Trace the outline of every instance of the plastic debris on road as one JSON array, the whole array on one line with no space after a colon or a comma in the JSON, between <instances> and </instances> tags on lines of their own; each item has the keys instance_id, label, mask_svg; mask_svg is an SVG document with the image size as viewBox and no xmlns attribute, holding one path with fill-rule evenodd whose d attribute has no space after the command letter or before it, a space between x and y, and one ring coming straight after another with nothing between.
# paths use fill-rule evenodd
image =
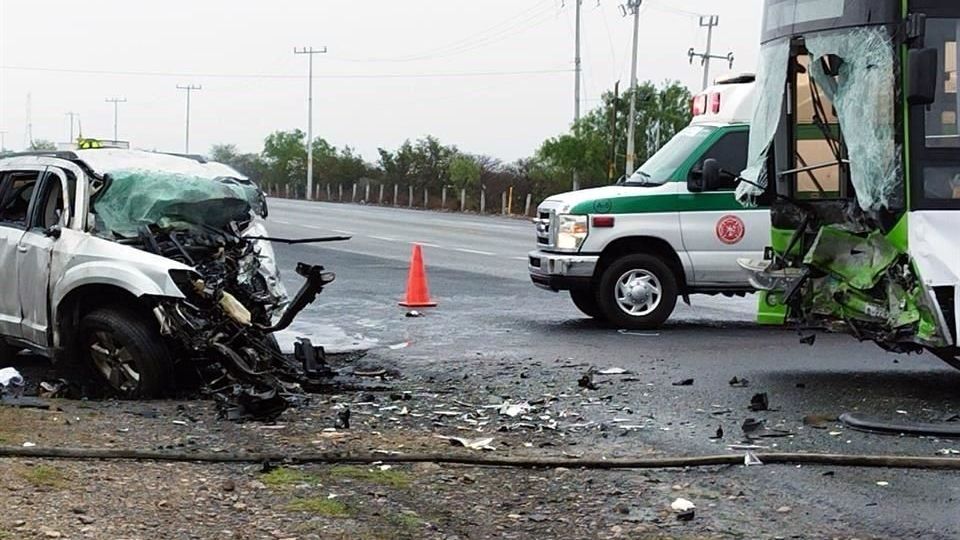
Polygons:
<instances>
[{"instance_id":1,"label":"plastic debris on road","mask_svg":"<svg viewBox=\"0 0 960 540\"><path fill-rule=\"evenodd\" d=\"M758 466L763 465L763 462L751 451L746 451L744 458L744 466Z\"/></svg>"},{"instance_id":2,"label":"plastic debris on road","mask_svg":"<svg viewBox=\"0 0 960 540\"><path fill-rule=\"evenodd\" d=\"M677 515L677 519L681 521L689 521L693 519L695 515L695 504L688 500L683 498L678 498L671 503L671 508Z\"/></svg>"},{"instance_id":3,"label":"plastic debris on road","mask_svg":"<svg viewBox=\"0 0 960 540\"><path fill-rule=\"evenodd\" d=\"M14 368L10 367L0 369L0 387L6 388L11 386L16 387L20 387L24 385L25 381L21 374Z\"/></svg>"},{"instance_id":4,"label":"plastic debris on road","mask_svg":"<svg viewBox=\"0 0 960 540\"><path fill-rule=\"evenodd\" d=\"M597 374L602 375L616 375L631 374L628 370L622 368L616 367L610 367L597 371Z\"/></svg>"},{"instance_id":5,"label":"plastic debris on road","mask_svg":"<svg viewBox=\"0 0 960 540\"><path fill-rule=\"evenodd\" d=\"M474 450L496 450L492 445L494 439L491 437L472 439L457 437L439 435L435 435L435 437L449 441L454 446L459 446Z\"/></svg>"}]
</instances>

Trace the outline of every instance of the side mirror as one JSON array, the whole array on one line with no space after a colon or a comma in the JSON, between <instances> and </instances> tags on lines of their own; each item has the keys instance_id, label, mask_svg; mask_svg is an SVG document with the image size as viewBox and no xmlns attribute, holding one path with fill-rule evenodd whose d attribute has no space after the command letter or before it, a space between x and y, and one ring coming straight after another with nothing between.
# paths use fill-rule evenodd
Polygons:
<instances>
[{"instance_id":1,"label":"side mirror","mask_svg":"<svg viewBox=\"0 0 960 540\"><path fill-rule=\"evenodd\" d=\"M938 65L938 48L925 48L923 49L911 49L908 54L908 94L907 98L910 105L929 105L935 102L937 93Z\"/></svg>"},{"instance_id":2,"label":"side mirror","mask_svg":"<svg viewBox=\"0 0 960 540\"><path fill-rule=\"evenodd\" d=\"M692 193L704 192L703 174L701 169L692 169L687 180L687 190Z\"/></svg>"},{"instance_id":3,"label":"side mirror","mask_svg":"<svg viewBox=\"0 0 960 540\"><path fill-rule=\"evenodd\" d=\"M704 160L702 167L702 179L703 191L713 191L719 188L721 183L721 170L716 159L710 158Z\"/></svg>"}]
</instances>

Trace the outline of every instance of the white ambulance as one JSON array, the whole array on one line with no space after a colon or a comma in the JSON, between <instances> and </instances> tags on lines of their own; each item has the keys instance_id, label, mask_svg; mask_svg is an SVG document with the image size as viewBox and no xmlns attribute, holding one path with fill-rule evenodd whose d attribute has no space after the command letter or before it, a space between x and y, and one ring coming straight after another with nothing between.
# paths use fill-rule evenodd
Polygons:
<instances>
[{"instance_id":1,"label":"white ambulance","mask_svg":"<svg viewBox=\"0 0 960 540\"><path fill-rule=\"evenodd\" d=\"M754 99L754 77L748 74L722 79L692 100L693 121L643 164L631 177L613 186L570 192L549 197L540 205L535 219L538 249L529 254L529 273L535 285L555 292L569 291L574 303L583 313L621 328L648 329L659 327L671 315L679 296L689 303L689 294L742 295L753 291L736 259L761 257L770 240L770 217L767 207L745 208L734 199L735 177L746 167L749 125ZM703 174L704 168L720 168L720 174ZM720 178L716 185L705 185L705 178Z\"/></svg>"}]
</instances>

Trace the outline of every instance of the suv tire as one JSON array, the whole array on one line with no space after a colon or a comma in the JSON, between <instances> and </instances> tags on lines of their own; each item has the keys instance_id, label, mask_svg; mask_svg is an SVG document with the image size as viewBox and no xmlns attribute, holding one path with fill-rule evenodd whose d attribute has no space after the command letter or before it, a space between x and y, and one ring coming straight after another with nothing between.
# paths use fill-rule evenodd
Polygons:
<instances>
[{"instance_id":1,"label":"suv tire","mask_svg":"<svg viewBox=\"0 0 960 540\"><path fill-rule=\"evenodd\" d=\"M589 317L601 320L605 319L603 312L599 305L597 298L596 291L592 289L574 289L569 291L572 300L578 310Z\"/></svg>"},{"instance_id":2,"label":"suv tire","mask_svg":"<svg viewBox=\"0 0 960 540\"><path fill-rule=\"evenodd\" d=\"M620 328L645 330L659 328L672 313L676 305L678 290L675 276L668 266L658 256L647 254L635 254L622 257L609 265L602 274L598 296L598 303L604 315L610 323Z\"/></svg>"},{"instance_id":3,"label":"suv tire","mask_svg":"<svg viewBox=\"0 0 960 540\"><path fill-rule=\"evenodd\" d=\"M157 398L161 396L170 381L173 363L169 352L157 329L142 317L131 311L114 308L100 308L82 317L78 344L81 348L82 358L92 370L104 380L115 394L125 399Z\"/></svg>"}]
</instances>

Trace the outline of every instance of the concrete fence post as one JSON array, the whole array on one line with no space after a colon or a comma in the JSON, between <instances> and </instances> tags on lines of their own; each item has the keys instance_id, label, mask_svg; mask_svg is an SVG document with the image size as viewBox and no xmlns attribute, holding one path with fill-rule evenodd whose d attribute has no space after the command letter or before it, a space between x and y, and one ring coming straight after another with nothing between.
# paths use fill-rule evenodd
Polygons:
<instances>
[{"instance_id":1,"label":"concrete fence post","mask_svg":"<svg viewBox=\"0 0 960 540\"><path fill-rule=\"evenodd\" d=\"M460 197L460 211L461 213L465 212L466 204L466 188L462 188L461 190Z\"/></svg>"},{"instance_id":2,"label":"concrete fence post","mask_svg":"<svg viewBox=\"0 0 960 540\"><path fill-rule=\"evenodd\" d=\"M424 187L423 200L423 206L426 210L429 206L429 201L428 188Z\"/></svg>"},{"instance_id":3,"label":"concrete fence post","mask_svg":"<svg viewBox=\"0 0 960 540\"><path fill-rule=\"evenodd\" d=\"M507 192L502 192L501 195L501 215L507 215Z\"/></svg>"},{"instance_id":4,"label":"concrete fence post","mask_svg":"<svg viewBox=\"0 0 960 540\"><path fill-rule=\"evenodd\" d=\"M398 203L398 184L394 184L393 197L393 206L397 207Z\"/></svg>"},{"instance_id":5,"label":"concrete fence post","mask_svg":"<svg viewBox=\"0 0 960 540\"><path fill-rule=\"evenodd\" d=\"M413 209L413 205L414 189L412 185L408 187L408 207Z\"/></svg>"},{"instance_id":6,"label":"concrete fence post","mask_svg":"<svg viewBox=\"0 0 960 540\"><path fill-rule=\"evenodd\" d=\"M328 202L332 200L330 185L329 183L325 184L326 199Z\"/></svg>"},{"instance_id":7,"label":"concrete fence post","mask_svg":"<svg viewBox=\"0 0 960 540\"><path fill-rule=\"evenodd\" d=\"M485 199L485 189L481 189L480 198L480 212L481 214L485 213L486 200Z\"/></svg>"},{"instance_id":8,"label":"concrete fence post","mask_svg":"<svg viewBox=\"0 0 960 540\"><path fill-rule=\"evenodd\" d=\"M363 201L365 203L369 203L370 197L370 186L369 182L368 182L365 187L365 193Z\"/></svg>"},{"instance_id":9,"label":"concrete fence post","mask_svg":"<svg viewBox=\"0 0 960 540\"><path fill-rule=\"evenodd\" d=\"M378 204L382 205L384 200L384 184L381 183L379 186L379 191Z\"/></svg>"},{"instance_id":10,"label":"concrete fence post","mask_svg":"<svg viewBox=\"0 0 960 540\"><path fill-rule=\"evenodd\" d=\"M446 210L447 192L447 188L445 185L442 189L441 194L441 210Z\"/></svg>"},{"instance_id":11,"label":"concrete fence post","mask_svg":"<svg viewBox=\"0 0 960 540\"><path fill-rule=\"evenodd\" d=\"M290 197L290 186L289 184L285 184L285 198L289 199Z\"/></svg>"},{"instance_id":12,"label":"concrete fence post","mask_svg":"<svg viewBox=\"0 0 960 540\"><path fill-rule=\"evenodd\" d=\"M353 183L352 187L351 202L356 202L357 190L357 184Z\"/></svg>"},{"instance_id":13,"label":"concrete fence post","mask_svg":"<svg viewBox=\"0 0 960 540\"><path fill-rule=\"evenodd\" d=\"M338 202L342 202L343 200L343 186L342 184L338 184Z\"/></svg>"},{"instance_id":14,"label":"concrete fence post","mask_svg":"<svg viewBox=\"0 0 960 540\"><path fill-rule=\"evenodd\" d=\"M529 216L530 212L530 208L532 203L532 195L528 193L526 196L524 211L524 216Z\"/></svg>"}]
</instances>

